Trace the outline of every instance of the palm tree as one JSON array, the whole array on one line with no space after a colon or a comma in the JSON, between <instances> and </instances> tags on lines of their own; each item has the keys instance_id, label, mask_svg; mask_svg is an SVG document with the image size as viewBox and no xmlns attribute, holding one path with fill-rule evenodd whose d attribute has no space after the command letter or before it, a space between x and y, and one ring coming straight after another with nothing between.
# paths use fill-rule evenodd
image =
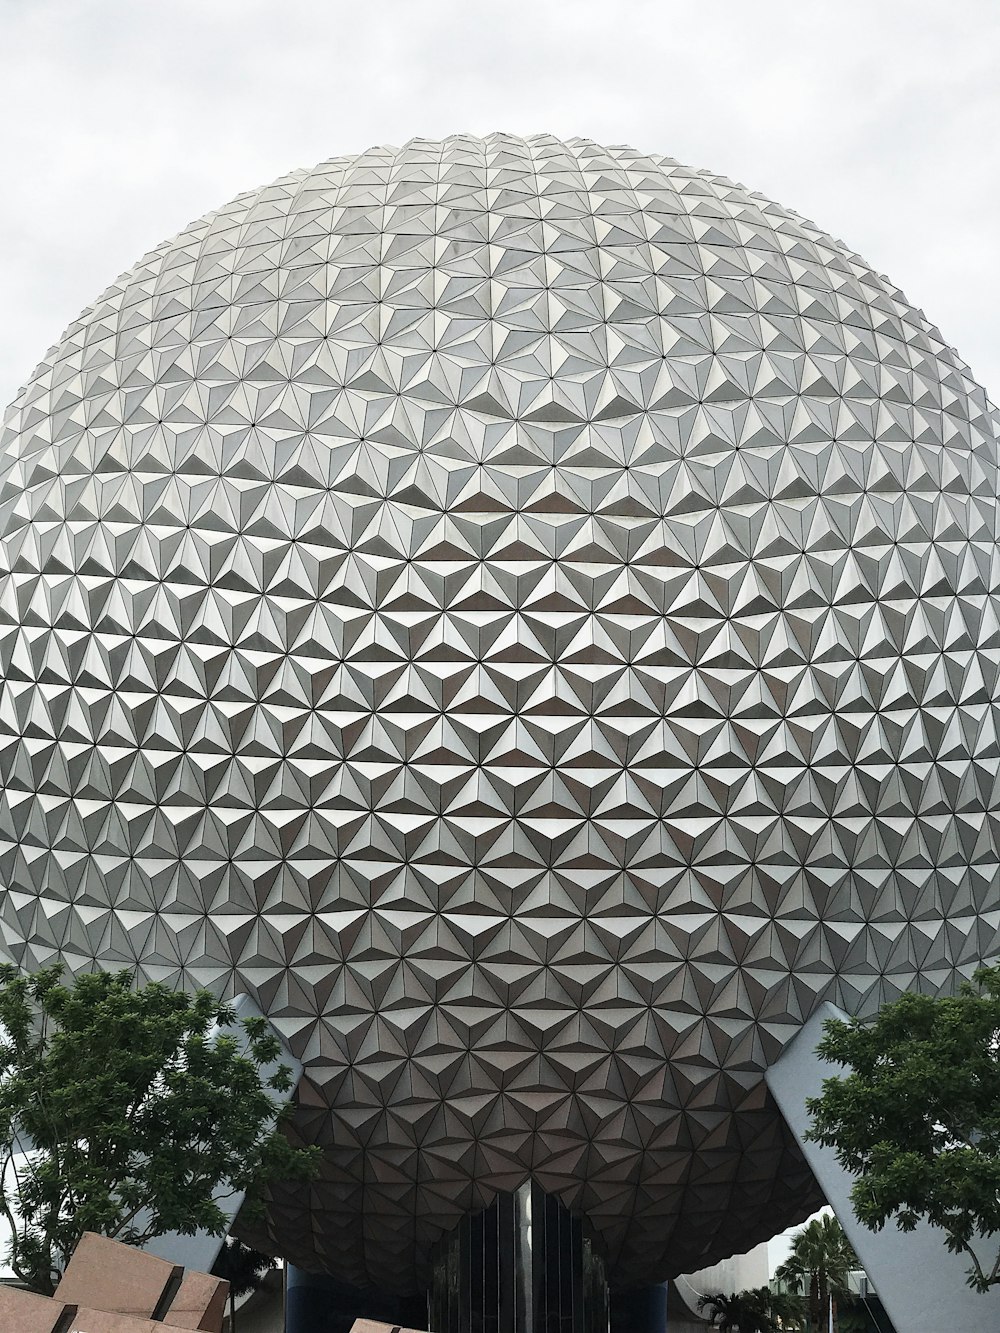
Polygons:
<instances>
[{"instance_id":1,"label":"palm tree","mask_svg":"<svg viewBox=\"0 0 1000 1333\"><path fill-rule=\"evenodd\" d=\"M775 1278L786 1284L792 1292L806 1294L810 1331L822 1333L829 1310L833 1311L833 1329L837 1330L837 1302L851 1299L848 1274L860 1264L838 1220L833 1215L824 1215L809 1222L793 1237L790 1257L775 1271Z\"/></svg>"},{"instance_id":2,"label":"palm tree","mask_svg":"<svg viewBox=\"0 0 1000 1333\"><path fill-rule=\"evenodd\" d=\"M797 1298L784 1294L771 1292L766 1286L729 1295L719 1294L701 1297L698 1302L700 1311L708 1311L712 1327L723 1333L762 1333L778 1333L799 1328L798 1318L802 1304Z\"/></svg>"},{"instance_id":3,"label":"palm tree","mask_svg":"<svg viewBox=\"0 0 1000 1333\"><path fill-rule=\"evenodd\" d=\"M259 1289L267 1273L277 1267L277 1261L273 1258L244 1245L234 1237L229 1236L220 1252L212 1270L213 1275L229 1281L230 1333L236 1333L236 1299Z\"/></svg>"}]
</instances>

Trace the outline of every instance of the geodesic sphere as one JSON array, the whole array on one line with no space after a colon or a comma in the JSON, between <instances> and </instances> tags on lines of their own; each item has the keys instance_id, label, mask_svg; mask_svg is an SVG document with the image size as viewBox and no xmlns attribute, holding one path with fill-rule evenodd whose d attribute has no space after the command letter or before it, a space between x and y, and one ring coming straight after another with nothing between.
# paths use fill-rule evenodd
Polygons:
<instances>
[{"instance_id":1,"label":"geodesic sphere","mask_svg":"<svg viewBox=\"0 0 1000 1333\"><path fill-rule=\"evenodd\" d=\"M918 310L834 239L732 182L623 148L495 135L381 149L331 161L240 197L148 255L75 323L16 400L4 439L0 499L0 871L6 947L24 965L135 966L140 977L252 993L306 1064L297 1131L326 1148L322 1179L273 1202L271 1242L298 1263L360 1281L412 1285L442 1230L529 1174L591 1220L619 1281L661 1278L745 1248L811 1209L818 1192L765 1090L761 1075L821 999L860 1013L908 988L938 991L998 947L997 423L983 393Z\"/></svg>"}]
</instances>

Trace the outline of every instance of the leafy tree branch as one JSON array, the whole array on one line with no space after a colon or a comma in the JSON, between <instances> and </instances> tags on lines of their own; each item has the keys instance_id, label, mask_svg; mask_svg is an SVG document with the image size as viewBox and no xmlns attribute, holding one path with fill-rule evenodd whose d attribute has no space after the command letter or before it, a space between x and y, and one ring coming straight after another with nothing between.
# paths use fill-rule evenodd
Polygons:
<instances>
[{"instance_id":1,"label":"leafy tree branch","mask_svg":"<svg viewBox=\"0 0 1000 1333\"><path fill-rule=\"evenodd\" d=\"M64 985L59 967L24 976L11 966L0 968L0 1158L3 1164L3 1215L12 1229L8 1258L14 1273L32 1289L50 1294L83 1231L91 1230L136 1245L166 1232L223 1234L228 1222L215 1197L218 1192L247 1193L245 1208L252 1217L262 1211L269 1181L312 1178L318 1152L293 1146L279 1128L291 1108L276 1109L273 1094L287 1093L292 1078L286 1065L264 1074L280 1055L280 1044L263 1019L242 1020L242 1041L230 1030L237 1027L234 1010L203 991L190 996L153 983L136 989L132 972L85 974Z\"/></svg>"},{"instance_id":2,"label":"leafy tree branch","mask_svg":"<svg viewBox=\"0 0 1000 1333\"><path fill-rule=\"evenodd\" d=\"M1000 1283L1000 1251L992 1262L981 1260L973 1242L1000 1234L1000 967L983 968L951 998L909 994L884 1007L871 1022L831 1020L817 1051L826 1060L845 1066L849 1073L824 1080L822 1094L806 1103L813 1120L808 1137L834 1149L840 1163L857 1177L851 1195L853 1209L863 1225L878 1231L892 1218L902 1231L910 1231L922 1219L943 1230L946 1248L970 1257L969 1284L982 1292Z\"/></svg>"}]
</instances>

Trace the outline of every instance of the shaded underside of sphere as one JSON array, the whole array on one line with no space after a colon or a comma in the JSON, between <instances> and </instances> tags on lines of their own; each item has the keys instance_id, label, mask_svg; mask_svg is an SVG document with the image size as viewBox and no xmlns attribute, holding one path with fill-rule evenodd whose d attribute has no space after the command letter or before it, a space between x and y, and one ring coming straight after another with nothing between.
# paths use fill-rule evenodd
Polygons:
<instances>
[{"instance_id":1,"label":"shaded underside of sphere","mask_svg":"<svg viewBox=\"0 0 1000 1333\"><path fill-rule=\"evenodd\" d=\"M430 1245L465 1212L531 1176L589 1218L620 1281L655 1280L745 1249L810 1211L818 1193L765 1090L761 1075L821 999L861 1014L907 989L945 990L998 947L998 605L996 417L983 392L923 315L838 241L733 182L625 148L497 135L408 144L323 163L238 198L146 256L70 328L10 409L0 464L0 911L7 948L19 962L135 967L140 977L253 995L306 1066L294 1131L326 1150L316 1185L274 1197L269 1241L297 1263L360 1282L417 1283Z\"/></svg>"}]
</instances>

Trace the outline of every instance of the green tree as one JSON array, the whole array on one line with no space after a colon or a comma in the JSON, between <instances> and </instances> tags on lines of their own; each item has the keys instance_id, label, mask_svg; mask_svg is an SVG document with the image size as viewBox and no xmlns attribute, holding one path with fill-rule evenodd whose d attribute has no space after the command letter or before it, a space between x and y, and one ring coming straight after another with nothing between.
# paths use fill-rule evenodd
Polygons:
<instances>
[{"instance_id":1,"label":"green tree","mask_svg":"<svg viewBox=\"0 0 1000 1333\"><path fill-rule=\"evenodd\" d=\"M701 1297L698 1302L699 1310L708 1314L712 1327L724 1333L780 1333L798 1329L802 1303L792 1295L773 1292L766 1286L728 1295L720 1293Z\"/></svg>"},{"instance_id":2,"label":"green tree","mask_svg":"<svg viewBox=\"0 0 1000 1333\"><path fill-rule=\"evenodd\" d=\"M228 1220L213 1196L219 1190L247 1193L246 1209L251 1217L262 1213L267 1184L278 1179L308 1179L316 1170L317 1150L294 1147L276 1125L291 1108L276 1112L271 1095L290 1089L290 1071L284 1066L267 1078L262 1071L280 1055L278 1042L263 1019L242 1020L241 1030L213 1034L212 1027L235 1028L234 1011L204 991L190 996L153 983L136 989L132 972L84 974L64 986L57 966L28 976L9 966L0 968L0 1148L2 1152L3 1212L12 1230L8 1258L13 1271L31 1289L50 1294L82 1233L89 1230L135 1245L167 1232L223 1234Z\"/></svg>"},{"instance_id":3,"label":"green tree","mask_svg":"<svg viewBox=\"0 0 1000 1333\"><path fill-rule=\"evenodd\" d=\"M839 1222L830 1214L812 1220L792 1237L790 1257L775 1270L775 1278L795 1293L805 1297L809 1330L826 1330L830 1309L832 1308L834 1329L837 1329L837 1303L850 1301L849 1273L860 1266L856 1256Z\"/></svg>"},{"instance_id":4,"label":"green tree","mask_svg":"<svg viewBox=\"0 0 1000 1333\"><path fill-rule=\"evenodd\" d=\"M817 1051L823 1058L849 1068L847 1076L825 1079L822 1094L806 1103L814 1121L807 1136L834 1149L841 1164L858 1177L850 1193L853 1209L863 1225L877 1231L893 1216L900 1230L911 1231L921 1218L943 1230L947 1249L970 1256L969 1284L982 1292L1000 1282L1000 1255L984 1263L972 1246L977 1233L988 1236L1000 1233L1000 967L978 969L972 984L965 982L955 996L939 998L910 993L887 1005L870 1022L830 1020Z\"/></svg>"}]
</instances>

